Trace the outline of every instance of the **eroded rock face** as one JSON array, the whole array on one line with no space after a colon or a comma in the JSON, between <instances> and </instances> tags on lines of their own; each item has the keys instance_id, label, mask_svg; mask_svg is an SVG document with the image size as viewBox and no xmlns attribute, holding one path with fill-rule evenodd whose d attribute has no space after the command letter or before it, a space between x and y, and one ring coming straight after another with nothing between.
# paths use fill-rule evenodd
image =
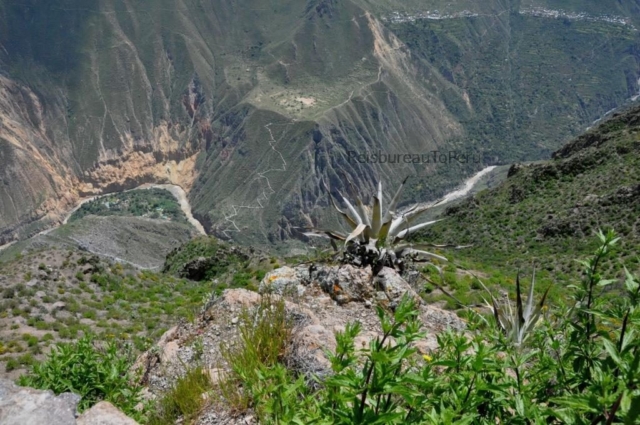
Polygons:
<instances>
[{"instance_id":1,"label":"eroded rock face","mask_svg":"<svg viewBox=\"0 0 640 425\"><path fill-rule=\"evenodd\" d=\"M0 424L5 425L76 425L75 415L80 396L70 393L66 393L56 396L50 391L42 391L29 388L20 387L8 380L0 379Z\"/></svg>"},{"instance_id":2,"label":"eroded rock face","mask_svg":"<svg viewBox=\"0 0 640 425\"><path fill-rule=\"evenodd\" d=\"M290 267L282 267L267 274L261 283L259 289L260 293L273 293L278 295L297 296L303 296L307 289L315 285L339 304L343 305L353 302L369 303L376 301L393 309L406 293L420 305L421 299L408 282L398 274L396 270L385 267L374 277L371 268L361 268L348 264L339 266L318 265Z\"/></svg>"},{"instance_id":3,"label":"eroded rock face","mask_svg":"<svg viewBox=\"0 0 640 425\"><path fill-rule=\"evenodd\" d=\"M423 303L410 284L393 269L385 268L374 278L369 268L359 268L349 265L340 266L317 264L312 266L282 267L267 274L260 285L260 293L239 289L226 290L221 296L208 302L200 318L193 324L185 323L167 332L155 348L141 356L137 365L146 368L143 372L144 381L151 393L159 395L184 373L187 365L200 364L217 381L228 369L220 354L220 344L238 344L244 311L255 311L266 296L284 299L286 312L293 324L293 335L283 361L289 369L308 377L315 376L321 379L333 373L326 352L334 352L336 347L335 332L344 331L348 323L361 322L361 332L355 341L357 349L366 348L373 339L381 336L379 321L374 306L378 305L393 310L405 295L417 299L426 337L414 345L422 355L437 349L437 334L448 329L465 330L465 322L453 313ZM240 419L221 422L227 416L218 405L202 413L203 421L197 423L215 424L220 423L230 424L243 423ZM316 381L309 379L311 386Z\"/></svg>"}]
</instances>

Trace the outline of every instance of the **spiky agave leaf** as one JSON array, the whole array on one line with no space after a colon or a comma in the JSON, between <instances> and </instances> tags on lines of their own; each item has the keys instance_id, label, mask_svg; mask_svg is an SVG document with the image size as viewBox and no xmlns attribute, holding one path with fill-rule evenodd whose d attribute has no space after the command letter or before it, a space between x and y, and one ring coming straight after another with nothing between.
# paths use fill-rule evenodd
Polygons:
<instances>
[{"instance_id":1,"label":"spiky agave leaf","mask_svg":"<svg viewBox=\"0 0 640 425\"><path fill-rule=\"evenodd\" d=\"M399 215L399 216L392 221L389 232L389 237L396 237L398 233L409 228L412 224L419 216L421 214L432 208L433 204L431 204L418 207L417 205Z\"/></svg>"},{"instance_id":2,"label":"spiky agave leaf","mask_svg":"<svg viewBox=\"0 0 640 425\"><path fill-rule=\"evenodd\" d=\"M370 242L369 241L369 237L370 227L363 223L357 226L350 235L349 234L345 241L345 245L351 241L359 237L366 243Z\"/></svg>"},{"instance_id":3,"label":"spiky agave leaf","mask_svg":"<svg viewBox=\"0 0 640 425\"><path fill-rule=\"evenodd\" d=\"M332 195L329 186L328 188L323 179L321 182L328 194L329 199L332 206L342 217L352 230L357 226L356 221L349 216L345 211L338 207Z\"/></svg>"},{"instance_id":4,"label":"spiky agave leaf","mask_svg":"<svg viewBox=\"0 0 640 425\"><path fill-rule=\"evenodd\" d=\"M349 226L352 230L356 228L357 224L355 220L354 220L344 211L337 206L333 198L329 192L329 196L332 205L343 218L344 220Z\"/></svg>"},{"instance_id":5,"label":"spiky agave leaf","mask_svg":"<svg viewBox=\"0 0 640 425\"><path fill-rule=\"evenodd\" d=\"M371 221L367 207L365 206L356 189L356 187L352 180L347 176L349 175L344 174L345 180L347 181L350 191L352 195L356 201L356 205L358 213L361 219L361 223L367 224L367 225L371 226Z\"/></svg>"},{"instance_id":6,"label":"spiky agave leaf","mask_svg":"<svg viewBox=\"0 0 640 425\"><path fill-rule=\"evenodd\" d=\"M413 254L417 254L424 255L430 258L445 262L449 261L445 257L426 251L417 249L409 248L402 248L404 249L394 251L398 257L404 257Z\"/></svg>"},{"instance_id":7,"label":"spiky agave leaf","mask_svg":"<svg viewBox=\"0 0 640 425\"><path fill-rule=\"evenodd\" d=\"M411 234L411 233L428 226L438 222L442 220L434 220L427 222L421 223L417 225L411 226L410 228L403 230L396 235L396 240L398 241L404 239Z\"/></svg>"},{"instance_id":8,"label":"spiky agave leaf","mask_svg":"<svg viewBox=\"0 0 640 425\"><path fill-rule=\"evenodd\" d=\"M326 230L311 228L304 232L302 234L308 237L319 237L343 241L346 240L347 236L337 232Z\"/></svg>"},{"instance_id":9,"label":"spiky agave leaf","mask_svg":"<svg viewBox=\"0 0 640 425\"><path fill-rule=\"evenodd\" d=\"M397 248L410 247L418 249L423 249L436 248L440 249L447 248L457 249L456 250L467 248L473 246L472 244L468 245L462 245L440 244L436 244L430 243L423 242L419 243L401 243L396 245Z\"/></svg>"},{"instance_id":10,"label":"spiky agave leaf","mask_svg":"<svg viewBox=\"0 0 640 425\"><path fill-rule=\"evenodd\" d=\"M364 222L363 218L359 215L355 208L349 201L346 197L340 193L340 194L348 209L355 221L358 225L363 224Z\"/></svg>"},{"instance_id":11,"label":"spiky agave leaf","mask_svg":"<svg viewBox=\"0 0 640 425\"><path fill-rule=\"evenodd\" d=\"M380 231L382 224L382 186L380 181L378 184L378 191L377 196L373 197L374 201L372 213L371 225L372 229L372 234L374 238L378 239Z\"/></svg>"},{"instance_id":12,"label":"spiky agave leaf","mask_svg":"<svg viewBox=\"0 0 640 425\"><path fill-rule=\"evenodd\" d=\"M523 308L522 293L518 274L516 281L516 306L515 311L512 307L511 303L508 299L500 305L483 283L479 281L483 288L489 293L492 301L490 305L485 299L485 302L493 312L496 322L508 339L517 346L522 345L539 321L550 287L547 288L540 301L534 306L534 297L535 273L529 291L529 295L526 304Z\"/></svg>"},{"instance_id":13,"label":"spiky agave leaf","mask_svg":"<svg viewBox=\"0 0 640 425\"><path fill-rule=\"evenodd\" d=\"M394 215L396 211L395 210L404 186L408 178L408 175L402 182L393 197L389 205L388 209L383 218L382 222L390 221L393 219L392 215Z\"/></svg>"}]
</instances>

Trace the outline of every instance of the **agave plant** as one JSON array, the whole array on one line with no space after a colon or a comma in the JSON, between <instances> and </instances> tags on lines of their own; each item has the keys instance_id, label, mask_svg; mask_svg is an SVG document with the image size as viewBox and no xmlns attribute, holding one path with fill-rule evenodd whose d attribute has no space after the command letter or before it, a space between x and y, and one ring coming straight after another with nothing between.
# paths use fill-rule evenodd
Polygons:
<instances>
[{"instance_id":1,"label":"agave plant","mask_svg":"<svg viewBox=\"0 0 640 425\"><path fill-rule=\"evenodd\" d=\"M526 304L523 305L519 272L516 278L516 305L514 309L511 302L508 298L502 302L498 302L488 289L480 282L483 287L489 294L491 299L491 304L485 299L486 306L492 310L496 323L508 339L517 346L521 346L534 328L542 316L544 306L550 287L547 288L539 302L534 305L535 270L534 272Z\"/></svg>"},{"instance_id":2,"label":"agave plant","mask_svg":"<svg viewBox=\"0 0 640 425\"><path fill-rule=\"evenodd\" d=\"M377 192L373 197L373 205L367 207L357 195L355 207L344 195L338 193L346 206L346 210L339 208L328 189L329 198L333 206L350 230L349 234L337 231L312 228L303 233L307 236L329 238L333 246L337 249L336 240L344 243L345 253L352 262L362 265L373 264L402 268L402 257L421 255L433 259L447 261L445 257L424 250L423 246L438 247L445 247L431 244L415 245L409 244L404 242L409 235L440 220L416 223L419 215L441 202L423 205L415 205L401 212L396 211L402 190L407 179L405 179L396 192L385 211L383 203L382 182L378 183Z\"/></svg>"}]
</instances>

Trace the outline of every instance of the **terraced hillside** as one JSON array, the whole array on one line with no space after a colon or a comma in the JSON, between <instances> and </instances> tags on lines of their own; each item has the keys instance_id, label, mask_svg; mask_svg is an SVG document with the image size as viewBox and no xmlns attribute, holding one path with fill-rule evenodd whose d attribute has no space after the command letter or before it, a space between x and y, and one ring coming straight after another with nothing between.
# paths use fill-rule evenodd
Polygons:
<instances>
[{"instance_id":1,"label":"terraced hillside","mask_svg":"<svg viewBox=\"0 0 640 425\"><path fill-rule=\"evenodd\" d=\"M384 0L224 1L57 0L44 3L31 0L0 0L0 243L30 235L55 222L83 196L128 189L148 182L180 184L189 194L195 215L216 235L252 243L275 243L296 235L295 227L315 223L328 202L319 182L323 180L344 191L342 175L347 174L357 184L369 189L382 177L393 185L407 175L417 176L406 196L422 200L442 193L484 165L543 158L565 140L638 93L638 33L640 13L635 2L541 1L433 2ZM349 153L423 154L433 151L473 153L478 162L371 164L349 161Z\"/></svg>"}]
</instances>

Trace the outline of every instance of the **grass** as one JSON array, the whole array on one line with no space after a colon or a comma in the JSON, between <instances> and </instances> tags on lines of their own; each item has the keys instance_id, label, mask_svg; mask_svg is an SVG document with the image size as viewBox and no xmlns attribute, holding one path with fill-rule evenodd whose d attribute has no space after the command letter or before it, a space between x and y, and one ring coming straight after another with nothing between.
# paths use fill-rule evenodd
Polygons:
<instances>
[{"instance_id":1,"label":"grass","mask_svg":"<svg viewBox=\"0 0 640 425\"><path fill-rule=\"evenodd\" d=\"M268 369L283 361L286 355L286 350L291 338L293 324L291 318L287 316L284 299L275 299L270 296L263 296L260 305L253 311L244 309L239 318L239 339L233 344L225 343L221 345L221 353L224 361L219 370L230 370L219 381L220 400L233 412L243 412L252 407L253 392L258 386L261 379L261 371Z\"/></svg>"},{"instance_id":2,"label":"grass","mask_svg":"<svg viewBox=\"0 0 640 425\"><path fill-rule=\"evenodd\" d=\"M183 423L190 424L208 403L207 398L203 397L213 389L212 383L207 370L200 366L196 366L187 370L187 372L177 380L173 386L163 395L154 407L154 413L152 413L146 423L149 425L163 425L175 423L178 419L182 418Z\"/></svg>"}]
</instances>

